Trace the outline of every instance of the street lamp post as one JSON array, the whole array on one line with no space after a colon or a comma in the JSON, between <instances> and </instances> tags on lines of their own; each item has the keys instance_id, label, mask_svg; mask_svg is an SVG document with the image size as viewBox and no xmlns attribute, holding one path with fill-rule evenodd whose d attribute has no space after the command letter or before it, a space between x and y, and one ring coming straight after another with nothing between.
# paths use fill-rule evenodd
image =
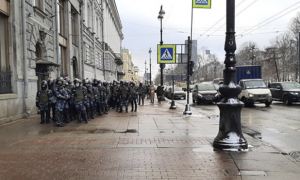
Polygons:
<instances>
[{"instance_id":1,"label":"street lamp post","mask_svg":"<svg viewBox=\"0 0 300 180\"><path fill-rule=\"evenodd\" d=\"M151 55L152 51L150 47L149 51L150 65L150 85L152 85L152 80L151 77L152 79L152 75L151 62Z\"/></svg>"},{"instance_id":2,"label":"street lamp post","mask_svg":"<svg viewBox=\"0 0 300 180\"><path fill-rule=\"evenodd\" d=\"M160 45L164 44L163 43L162 35L163 31L162 26L162 22L165 12L163 9L163 8L162 4L159 12L158 18L160 21ZM163 69L165 68L165 64L161 63L160 65L161 77L161 86L163 86Z\"/></svg>"},{"instance_id":3,"label":"street lamp post","mask_svg":"<svg viewBox=\"0 0 300 180\"><path fill-rule=\"evenodd\" d=\"M144 74L145 86L147 83L147 63L145 59L145 74L144 72L145 76Z\"/></svg>"},{"instance_id":4,"label":"street lamp post","mask_svg":"<svg viewBox=\"0 0 300 180\"><path fill-rule=\"evenodd\" d=\"M298 35L297 47L298 51L297 50L298 54L298 82L300 82L300 31ZM297 77L296 78L297 80Z\"/></svg>"},{"instance_id":5,"label":"street lamp post","mask_svg":"<svg viewBox=\"0 0 300 180\"><path fill-rule=\"evenodd\" d=\"M235 84L234 79L236 72L236 68L235 66L236 62L235 53L236 49L235 32L235 0L226 0L226 32L225 49L226 53L225 64L225 68L223 72L224 83L219 90L223 99L217 104L220 110L220 117L219 130L218 134L214 140L213 147L218 150L238 151L247 150L248 146L247 142L242 133L241 124L241 110L243 106L242 102L238 100L237 96L241 92L241 88Z\"/></svg>"}]
</instances>

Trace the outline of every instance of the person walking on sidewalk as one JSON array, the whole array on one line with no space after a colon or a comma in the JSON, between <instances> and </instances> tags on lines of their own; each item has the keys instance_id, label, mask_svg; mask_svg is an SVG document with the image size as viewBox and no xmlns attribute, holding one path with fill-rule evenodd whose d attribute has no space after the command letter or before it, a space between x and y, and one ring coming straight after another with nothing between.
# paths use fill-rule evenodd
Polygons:
<instances>
[{"instance_id":1,"label":"person walking on sidewalk","mask_svg":"<svg viewBox=\"0 0 300 180\"><path fill-rule=\"evenodd\" d=\"M154 102L155 92L155 88L153 84L151 85L150 86L149 91L150 101L153 105Z\"/></svg>"}]
</instances>

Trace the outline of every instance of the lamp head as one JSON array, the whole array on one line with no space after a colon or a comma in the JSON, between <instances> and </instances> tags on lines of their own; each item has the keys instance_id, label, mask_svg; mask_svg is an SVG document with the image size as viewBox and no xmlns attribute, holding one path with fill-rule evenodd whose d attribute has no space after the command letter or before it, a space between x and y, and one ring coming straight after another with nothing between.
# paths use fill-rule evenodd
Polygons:
<instances>
[{"instance_id":1,"label":"lamp head","mask_svg":"<svg viewBox=\"0 0 300 180\"><path fill-rule=\"evenodd\" d=\"M162 4L159 12L159 17L163 18L164 14L165 16L165 10L164 12L163 7Z\"/></svg>"}]
</instances>

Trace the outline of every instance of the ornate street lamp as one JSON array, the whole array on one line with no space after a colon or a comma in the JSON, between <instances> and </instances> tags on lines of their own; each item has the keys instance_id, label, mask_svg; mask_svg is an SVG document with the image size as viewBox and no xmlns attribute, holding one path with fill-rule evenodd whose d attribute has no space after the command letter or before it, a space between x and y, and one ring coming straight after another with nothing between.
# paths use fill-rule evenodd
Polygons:
<instances>
[{"instance_id":1,"label":"ornate street lamp","mask_svg":"<svg viewBox=\"0 0 300 180\"><path fill-rule=\"evenodd\" d=\"M150 85L152 85L152 80L151 77L152 79L152 75L151 72L152 74L151 65L151 55L152 51L150 47L149 51L150 65Z\"/></svg>"},{"instance_id":2,"label":"ornate street lamp","mask_svg":"<svg viewBox=\"0 0 300 180\"><path fill-rule=\"evenodd\" d=\"M162 36L163 29L162 31L162 21L165 14L165 10L164 12L163 7L162 4L159 12L158 18L160 21L160 45L164 44L163 43ZM160 65L161 75L161 86L163 86L163 69L165 68L165 64L161 63Z\"/></svg>"},{"instance_id":3,"label":"ornate street lamp","mask_svg":"<svg viewBox=\"0 0 300 180\"><path fill-rule=\"evenodd\" d=\"M247 142L242 133L241 126L241 110L244 104L237 98L241 90L240 86L235 84L234 79L236 73L236 69L235 65L236 63L235 52L236 48L235 33L235 0L226 0L226 32L225 49L226 53L225 64L225 68L223 72L224 83L219 90L223 99L217 104L220 110L220 116L219 131L217 136L214 140L213 145L214 148L219 150L238 151L247 150L248 146Z\"/></svg>"}]
</instances>

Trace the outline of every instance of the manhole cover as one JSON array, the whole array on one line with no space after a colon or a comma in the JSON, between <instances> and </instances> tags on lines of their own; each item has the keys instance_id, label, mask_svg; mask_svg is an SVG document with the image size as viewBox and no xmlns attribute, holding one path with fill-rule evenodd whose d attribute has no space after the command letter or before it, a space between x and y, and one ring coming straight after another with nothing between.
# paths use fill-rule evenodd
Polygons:
<instances>
[{"instance_id":1,"label":"manhole cover","mask_svg":"<svg viewBox=\"0 0 300 180\"><path fill-rule=\"evenodd\" d=\"M266 172L264 171L253 171L241 170L239 173L239 175L244 176L267 176Z\"/></svg>"}]
</instances>

